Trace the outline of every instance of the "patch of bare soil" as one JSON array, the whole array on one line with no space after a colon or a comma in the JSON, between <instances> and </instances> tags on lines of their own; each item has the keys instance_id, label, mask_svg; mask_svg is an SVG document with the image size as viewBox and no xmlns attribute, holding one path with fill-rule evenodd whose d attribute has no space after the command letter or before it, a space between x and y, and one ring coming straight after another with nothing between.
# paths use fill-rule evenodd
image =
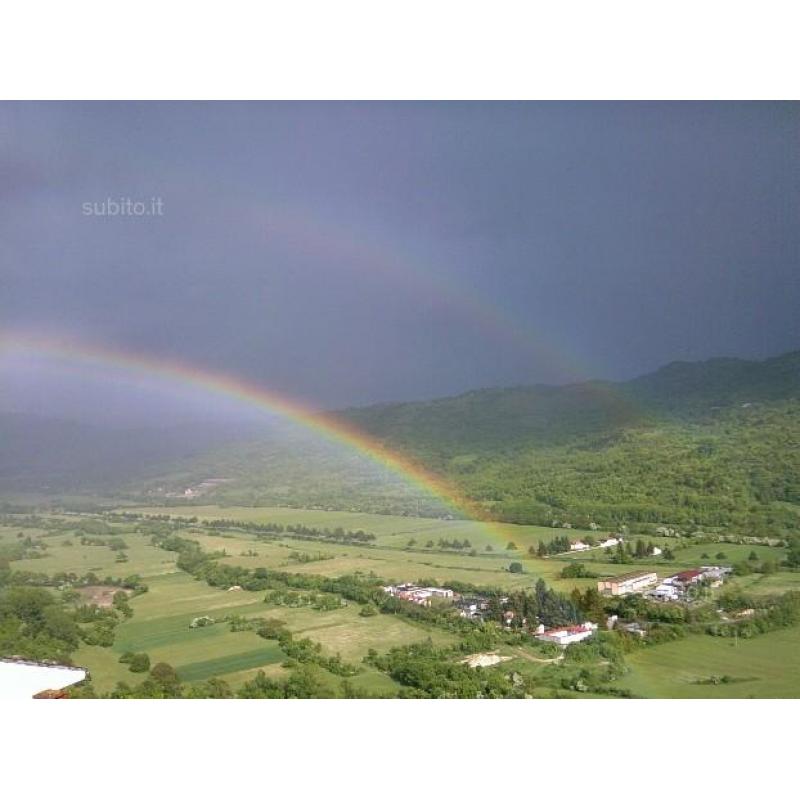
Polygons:
<instances>
[{"instance_id":1,"label":"patch of bare soil","mask_svg":"<svg viewBox=\"0 0 800 800\"><path fill-rule=\"evenodd\" d=\"M93 604L105 609L112 606L114 595L121 590L127 594L131 594L130 590L115 586L94 585L78 588L77 590L81 595L87 605Z\"/></svg>"},{"instance_id":2,"label":"patch of bare soil","mask_svg":"<svg viewBox=\"0 0 800 800\"><path fill-rule=\"evenodd\" d=\"M488 652L474 654L462 659L461 663L467 664L470 668L483 667L487 667L495 665L504 661L510 660L510 656L501 656L495 652Z\"/></svg>"}]
</instances>

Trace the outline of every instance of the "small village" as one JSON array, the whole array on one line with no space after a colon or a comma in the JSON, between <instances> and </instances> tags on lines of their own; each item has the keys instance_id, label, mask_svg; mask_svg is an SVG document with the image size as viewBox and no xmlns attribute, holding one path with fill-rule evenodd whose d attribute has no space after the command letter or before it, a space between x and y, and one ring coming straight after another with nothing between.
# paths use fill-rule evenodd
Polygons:
<instances>
[{"instance_id":1,"label":"small village","mask_svg":"<svg viewBox=\"0 0 800 800\"><path fill-rule=\"evenodd\" d=\"M696 596L692 591L693 587L704 585L711 589L721 587L727 575L732 573L732 568L717 566L702 566L695 569L681 571L660 580L656 572L645 570L635 571L599 580L597 585L598 593L607 596L621 596L631 594L642 594L649 599L667 602L691 602Z\"/></svg>"},{"instance_id":2,"label":"small village","mask_svg":"<svg viewBox=\"0 0 800 800\"><path fill-rule=\"evenodd\" d=\"M657 573L651 570L639 570L599 579L597 583L597 592L603 597L622 597L630 595L639 595L648 600L663 603L693 603L700 595L700 588L714 589L721 587L732 568L710 565L678 572L660 579ZM493 597L478 594L462 595L451 588L403 583L383 586L383 591L399 600L425 607L452 604L461 618L479 622L497 619L507 628L512 628L516 615L514 611L506 608L509 598L505 596ZM564 647L591 638L600 626L590 620L567 626L547 627L539 621L534 625L522 618L521 624L536 640ZM648 634L646 628L638 622L627 622L612 614L606 617L605 626L607 630L615 629L643 638Z\"/></svg>"}]
</instances>

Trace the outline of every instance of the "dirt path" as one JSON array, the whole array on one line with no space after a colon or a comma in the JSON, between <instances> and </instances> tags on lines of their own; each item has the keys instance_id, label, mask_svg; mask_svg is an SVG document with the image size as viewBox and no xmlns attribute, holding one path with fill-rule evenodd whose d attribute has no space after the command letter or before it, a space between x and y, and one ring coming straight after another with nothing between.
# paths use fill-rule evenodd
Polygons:
<instances>
[{"instance_id":1,"label":"dirt path","mask_svg":"<svg viewBox=\"0 0 800 800\"><path fill-rule=\"evenodd\" d=\"M562 653L555 657L549 658L540 658L532 655L524 650L524 648L515 648L515 652L521 657L532 662L541 664L556 663L562 661L564 658L564 654Z\"/></svg>"}]
</instances>

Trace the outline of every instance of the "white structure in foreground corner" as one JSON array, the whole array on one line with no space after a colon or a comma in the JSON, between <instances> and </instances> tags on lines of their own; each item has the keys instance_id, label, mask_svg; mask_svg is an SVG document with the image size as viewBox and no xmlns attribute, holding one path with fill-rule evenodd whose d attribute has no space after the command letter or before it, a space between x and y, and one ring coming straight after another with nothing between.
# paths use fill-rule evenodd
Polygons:
<instances>
[{"instance_id":1,"label":"white structure in foreground corner","mask_svg":"<svg viewBox=\"0 0 800 800\"><path fill-rule=\"evenodd\" d=\"M56 692L85 679L87 674L84 669L57 665L43 664L15 659L5 660L0 659L0 700L12 700L31 699L36 695L47 691Z\"/></svg>"},{"instance_id":2,"label":"white structure in foreground corner","mask_svg":"<svg viewBox=\"0 0 800 800\"><path fill-rule=\"evenodd\" d=\"M579 625L545 630L544 625L539 625L536 632L535 636L538 640L564 646L581 641L592 636L597 629L597 624L588 621Z\"/></svg>"}]
</instances>

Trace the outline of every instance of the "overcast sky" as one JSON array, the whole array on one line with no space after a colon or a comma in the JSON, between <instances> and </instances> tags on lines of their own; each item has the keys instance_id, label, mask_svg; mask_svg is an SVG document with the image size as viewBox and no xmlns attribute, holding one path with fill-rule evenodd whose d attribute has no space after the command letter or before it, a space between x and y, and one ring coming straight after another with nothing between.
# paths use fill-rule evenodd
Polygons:
<instances>
[{"instance_id":1,"label":"overcast sky","mask_svg":"<svg viewBox=\"0 0 800 800\"><path fill-rule=\"evenodd\" d=\"M634 376L673 360L726 355L760 358L800 347L800 117L797 104L485 103L372 104L190 103L0 103L0 329L63 334L239 374L324 408L431 397L488 386ZM45 411L42 386L61 378L1 364L0 408L29 407L31 392ZM112 198L162 202L162 216L88 216L83 207ZM86 380L62 392L69 408L83 406Z\"/></svg>"}]
</instances>

